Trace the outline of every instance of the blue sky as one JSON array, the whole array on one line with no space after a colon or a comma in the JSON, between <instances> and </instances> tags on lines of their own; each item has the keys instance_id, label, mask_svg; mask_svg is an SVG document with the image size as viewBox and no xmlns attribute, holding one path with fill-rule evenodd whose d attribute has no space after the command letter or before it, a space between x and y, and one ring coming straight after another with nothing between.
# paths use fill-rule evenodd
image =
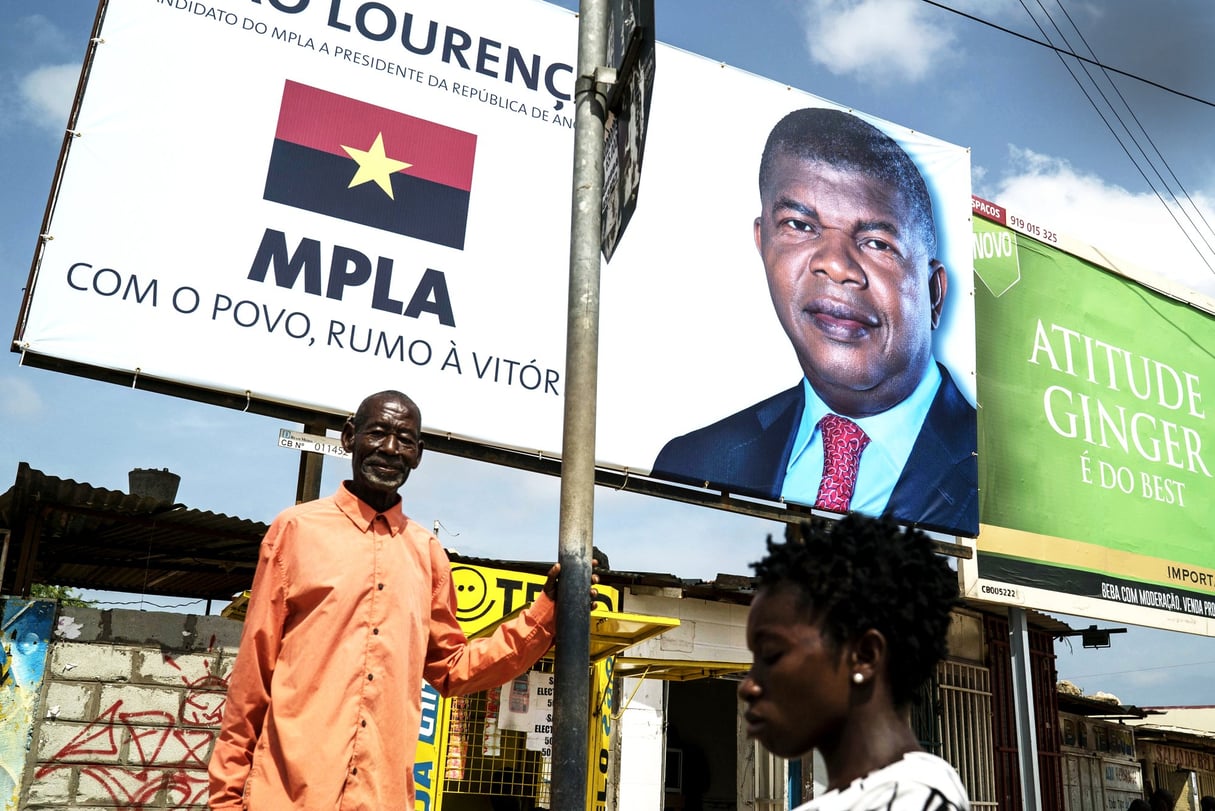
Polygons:
<instances>
[{"instance_id":1,"label":"blue sky","mask_svg":"<svg viewBox=\"0 0 1215 811\"><path fill-rule=\"evenodd\" d=\"M671 44L972 149L974 193L1030 213L1057 230L1215 297L1215 255L1192 230L1183 231L1146 181L1185 192L1186 205L1214 223L1215 153L1209 148L1215 113L1211 106L1128 78L1082 91L1067 68L1083 77L1082 69L1042 47L916 0L658 0L658 37ZM19 366L17 354L4 354L0 368L0 489L22 460L49 474L123 490L132 467L166 467L183 476L178 499L194 507L266 521L293 499L298 458L275 445L279 421ZM95 8L91 0L51 0L0 4L0 322L14 325ZM1063 29L1071 49L1091 48L1100 62L1200 99L1215 100L1215 63L1205 35L1215 27L1215 6L1203 0L1156 4L1148 15L1135 0L1056 3L954 0L952 6L1038 40L1052 19ZM544 560L556 557L558 480L430 453L405 490L407 511L428 526L439 522L442 541L466 554ZM609 553L614 568L667 572L708 579L719 573L747 573L775 523L600 489L597 493L595 542ZM1184 635L1133 628L1102 652L1059 643L1059 672L1091 693L1102 689L1138 705L1215 704L1207 672L1215 663L1215 641ZM1120 142L1088 99L1103 96L1129 104L1136 140L1153 158L1148 167L1124 133ZM345 474L340 462L326 460L325 492ZM730 109L716 111L728 125Z\"/></svg>"}]
</instances>

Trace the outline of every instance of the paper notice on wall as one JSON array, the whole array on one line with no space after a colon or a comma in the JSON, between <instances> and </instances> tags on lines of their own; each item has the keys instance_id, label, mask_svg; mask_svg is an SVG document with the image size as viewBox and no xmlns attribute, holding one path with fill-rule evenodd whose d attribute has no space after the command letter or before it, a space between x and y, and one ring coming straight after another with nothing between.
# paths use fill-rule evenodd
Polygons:
<instances>
[{"instance_id":1,"label":"paper notice on wall","mask_svg":"<svg viewBox=\"0 0 1215 811\"><path fill-rule=\"evenodd\" d=\"M551 737L552 707L554 688L554 674L531 671L502 686L500 701L501 714L499 727L504 730L513 730L526 733L528 737L527 748L535 750L546 748L538 744L533 745L533 738L543 739Z\"/></svg>"}]
</instances>

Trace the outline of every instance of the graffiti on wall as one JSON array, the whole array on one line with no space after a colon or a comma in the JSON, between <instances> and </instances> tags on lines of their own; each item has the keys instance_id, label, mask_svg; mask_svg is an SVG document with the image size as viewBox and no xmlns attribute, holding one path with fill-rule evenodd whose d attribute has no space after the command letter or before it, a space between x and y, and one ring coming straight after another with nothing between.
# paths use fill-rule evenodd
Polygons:
<instances>
[{"instance_id":1,"label":"graffiti on wall","mask_svg":"<svg viewBox=\"0 0 1215 811\"><path fill-rule=\"evenodd\" d=\"M0 642L0 788L4 811L16 810L18 806L22 778L28 753L33 724L44 675L49 641L55 606L53 601L8 599L4 603Z\"/></svg>"},{"instance_id":2,"label":"graffiti on wall","mask_svg":"<svg viewBox=\"0 0 1215 811\"><path fill-rule=\"evenodd\" d=\"M205 672L202 676L191 678L183 674L181 678L186 688L183 700L176 715L165 711L128 708L123 700L114 701L46 762L34 776L37 780L57 770L79 767L82 790L86 779L95 783L110 797L119 811L139 811L160 798L162 791L169 807L205 805L207 801L207 783L206 770L210 748L217 734L226 698L227 680ZM175 660L166 655L164 662L180 670Z\"/></svg>"}]
</instances>

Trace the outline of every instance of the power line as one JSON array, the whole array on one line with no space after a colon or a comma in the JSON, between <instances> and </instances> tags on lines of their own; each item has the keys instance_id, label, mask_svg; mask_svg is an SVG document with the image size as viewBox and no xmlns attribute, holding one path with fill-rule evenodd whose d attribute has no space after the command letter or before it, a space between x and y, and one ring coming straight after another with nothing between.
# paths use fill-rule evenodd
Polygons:
<instances>
[{"instance_id":1,"label":"power line","mask_svg":"<svg viewBox=\"0 0 1215 811\"><path fill-rule=\"evenodd\" d=\"M88 600L91 604L99 606L140 606L147 605L153 608L165 609L178 608L185 608L207 602L203 599L195 599L187 602L168 604L160 604L154 603L145 597L139 600L127 601L101 600Z\"/></svg>"},{"instance_id":2,"label":"power line","mask_svg":"<svg viewBox=\"0 0 1215 811\"><path fill-rule=\"evenodd\" d=\"M1215 274L1215 269L1178 218L1173 209L1164 198L1135 156L1131 152L1102 110L1063 56L1064 53L1068 53L1085 62L1100 65L1094 60L1083 59L1070 50L1070 44L1040 0L1038 4L1069 50L1058 48L1049 43L1050 36L1032 13L1024 0L1020 0L1022 7L1052 48L1071 77L1134 166L1190 244L1201 261ZM1110 112L1119 123L1146 160L1149 166L1163 185L1166 192L1178 206L1192 227L1200 231L1193 219L1185 210L1135 137L1118 112L1087 69L1082 65L1086 76L1107 106ZM1212 245L1199 233L1209 252ZM1168 165L1161 155L1161 161Z\"/></svg>"},{"instance_id":3,"label":"power line","mask_svg":"<svg viewBox=\"0 0 1215 811\"><path fill-rule=\"evenodd\" d=\"M1109 66L1071 51L1034 38L951 7L935 0L923 0L921 1L938 8L958 15L983 25L1051 50L1055 52L1101 68L1102 70L1114 73L1154 87L1174 95L1211 107L1215 107L1214 102L1183 92L1138 75Z\"/></svg>"},{"instance_id":4,"label":"power line","mask_svg":"<svg viewBox=\"0 0 1215 811\"><path fill-rule=\"evenodd\" d=\"M1110 73L1120 75L1210 107L1215 107L1215 103L1174 89L1156 82L1102 63L1062 4L1062 0L1057 0L1058 5L1092 57L1078 54L1041 0L1037 0L1037 4L1066 47L1056 46L1024 0L1020 0L1021 6L1045 40L1039 40L951 7L935 0L922 0L927 4L1053 51L1094 110L1193 249L1199 260L1214 274L1215 268L1207 256L1215 251L1206 235L1213 233L1209 222L1176 175L1111 77ZM1100 70L1176 185L1205 228L1201 227L1187 208L1178 197L1105 92L1086 65L1096 66ZM1100 96L1109 112L1122 128L1193 231L1194 236L1185 226L1124 140L1065 57L1077 60L1092 87ZM1195 234L1205 246L1205 253L1195 241Z\"/></svg>"},{"instance_id":5,"label":"power line","mask_svg":"<svg viewBox=\"0 0 1215 811\"><path fill-rule=\"evenodd\" d=\"M1208 231L1213 230L1209 222L1175 173L1159 149L1143 124L1117 86L1107 75L1107 81L1146 139L1191 207ZM1096 54L1060 0L1059 6L1071 26L1075 31L1090 54L1096 59Z\"/></svg>"},{"instance_id":6,"label":"power line","mask_svg":"<svg viewBox=\"0 0 1215 811\"><path fill-rule=\"evenodd\" d=\"M1105 677L1109 676L1133 674L1147 671L1160 670L1170 670L1183 667L1202 666L1215 664L1215 661L1205 661L1148 667L1137 667L1131 670L1118 671L1092 674L1060 676L1061 680L1074 681L1081 679Z\"/></svg>"}]
</instances>

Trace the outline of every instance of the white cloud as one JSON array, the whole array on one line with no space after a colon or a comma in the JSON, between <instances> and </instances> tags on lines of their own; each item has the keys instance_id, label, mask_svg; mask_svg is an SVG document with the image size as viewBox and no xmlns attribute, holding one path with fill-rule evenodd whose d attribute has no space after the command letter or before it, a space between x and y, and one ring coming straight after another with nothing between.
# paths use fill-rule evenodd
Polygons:
<instances>
[{"instance_id":1,"label":"white cloud","mask_svg":"<svg viewBox=\"0 0 1215 811\"><path fill-rule=\"evenodd\" d=\"M981 23L916 0L805 0L802 13L808 50L812 61L835 74L878 85L913 84L935 78L942 66L956 67L970 57L966 52L968 39ZM1025 5L1017 0L958 0L950 5L961 13L1000 27L1009 27L1037 40L1042 36L1033 19L1048 23L1041 15L1027 16ZM1072 10L1072 17L1082 29L1105 13L1101 5L1086 3Z\"/></svg>"},{"instance_id":2,"label":"white cloud","mask_svg":"<svg viewBox=\"0 0 1215 811\"><path fill-rule=\"evenodd\" d=\"M1174 281L1186 288L1215 297L1215 273L1206 263L1215 266L1215 253L1207 245L1215 245L1215 233L1206 223L1215 224L1215 202L1209 194L1191 192L1191 197L1205 219L1205 224L1191 209L1190 215L1205 234L1206 243L1175 207L1171 210L1185 227L1183 231L1163 203L1152 192L1134 193L1091 174L1080 173L1065 160L1010 146L1013 169L980 196L1034 218L1036 222L1080 242L1091 245L1113 259ZM1202 249L1201 256L1193 244Z\"/></svg>"},{"instance_id":3,"label":"white cloud","mask_svg":"<svg viewBox=\"0 0 1215 811\"><path fill-rule=\"evenodd\" d=\"M935 63L948 55L956 38L940 14L934 14L932 8L916 0L819 0L805 4L804 14L807 44L812 60L837 75L849 75L865 81L887 84L897 81L917 82L927 77Z\"/></svg>"},{"instance_id":4,"label":"white cloud","mask_svg":"<svg viewBox=\"0 0 1215 811\"><path fill-rule=\"evenodd\" d=\"M43 403L36 389L28 381L12 376L2 376L0 380L0 416L21 418L32 417L40 414L43 410Z\"/></svg>"},{"instance_id":5,"label":"white cloud","mask_svg":"<svg viewBox=\"0 0 1215 811\"><path fill-rule=\"evenodd\" d=\"M51 130L62 130L67 122L80 72L79 66L74 64L44 65L22 76L18 86L25 118L37 126Z\"/></svg>"},{"instance_id":6,"label":"white cloud","mask_svg":"<svg viewBox=\"0 0 1215 811\"><path fill-rule=\"evenodd\" d=\"M21 54L23 60L33 54L62 54L72 49L75 43L70 43L62 30L46 17L38 13L23 17L19 17L11 22L11 40L5 43Z\"/></svg>"}]
</instances>

